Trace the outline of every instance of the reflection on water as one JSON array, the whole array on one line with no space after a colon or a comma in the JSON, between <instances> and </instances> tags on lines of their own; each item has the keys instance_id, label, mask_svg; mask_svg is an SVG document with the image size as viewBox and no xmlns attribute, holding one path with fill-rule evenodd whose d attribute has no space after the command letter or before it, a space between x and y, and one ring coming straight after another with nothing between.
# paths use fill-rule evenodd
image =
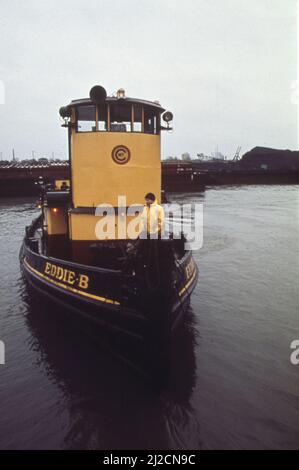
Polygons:
<instances>
[{"instance_id":1,"label":"reflection on water","mask_svg":"<svg viewBox=\"0 0 299 470\"><path fill-rule=\"evenodd\" d=\"M70 319L61 308L55 307L29 292L20 274L18 252L25 227L37 214L31 200L0 200L1 260L0 268L2 285L0 324L0 338L6 345L6 366L0 366L0 447L4 449L87 448L107 449L124 448L168 449L217 448L299 448L299 367L289 364L290 342L299 337L298 300L298 202L296 186L211 188L204 194L173 195L172 199L178 201L204 201L204 247L194 254L201 274L184 323L173 340L171 381L167 389L160 393L102 350L100 346L81 331L70 326Z\"/></svg>"},{"instance_id":2,"label":"reflection on water","mask_svg":"<svg viewBox=\"0 0 299 470\"><path fill-rule=\"evenodd\" d=\"M55 314L51 302L44 302L42 310L40 300L23 287L21 299L27 305L26 322L32 334L32 339L29 346L35 352L37 364L46 369L48 378L59 387L67 404L70 419L69 428L64 438L64 447L69 448L125 448L135 446L143 448L146 442L151 448L157 448L162 442L166 449L169 445L169 436L173 441L173 446L186 447L194 433L189 428L194 426L192 408L190 404L190 398L195 381L195 357L194 352L196 331L194 324L194 316L191 310L186 314L186 320L173 341L173 355L171 381L167 389L159 393L149 384L144 382L131 371L100 349L98 344L88 341L87 337L78 330L70 327L69 320L62 309L55 306Z\"/></svg>"}]
</instances>

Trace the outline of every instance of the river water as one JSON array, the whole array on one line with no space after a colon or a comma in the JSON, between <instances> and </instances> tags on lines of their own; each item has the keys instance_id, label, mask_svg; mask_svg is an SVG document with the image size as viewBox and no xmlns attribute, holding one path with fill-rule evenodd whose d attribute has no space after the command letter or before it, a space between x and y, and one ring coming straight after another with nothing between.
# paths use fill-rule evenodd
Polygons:
<instances>
[{"instance_id":1,"label":"river water","mask_svg":"<svg viewBox=\"0 0 299 470\"><path fill-rule=\"evenodd\" d=\"M20 274L18 253L24 230L37 212L32 200L0 199L1 261L0 338L5 344L5 365L0 365L0 449L9 449L299 449L299 367L290 363L290 341L299 338L299 309L298 292L299 256L298 249L299 215L298 186L246 186L240 187L210 188L203 193L175 195L174 200L184 202L204 202L204 242L202 248L194 253L200 272L198 284L193 294L190 308L174 342L172 379L168 388L160 393L153 390L136 375L103 352L87 337L71 327L63 312L42 301L29 295Z\"/></svg>"}]
</instances>

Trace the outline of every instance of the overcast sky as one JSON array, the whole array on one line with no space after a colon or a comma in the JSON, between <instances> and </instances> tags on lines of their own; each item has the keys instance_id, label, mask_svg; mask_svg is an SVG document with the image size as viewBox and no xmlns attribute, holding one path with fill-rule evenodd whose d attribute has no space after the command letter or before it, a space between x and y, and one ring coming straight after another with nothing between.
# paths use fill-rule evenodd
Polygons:
<instances>
[{"instance_id":1,"label":"overcast sky","mask_svg":"<svg viewBox=\"0 0 299 470\"><path fill-rule=\"evenodd\" d=\"M242 146L241 154L256 145L297 149L297 109L294 98L297 75L297 11L296 0L53 0L0 0L0 77L5 93L5 103L0 105L0 151L3 159L11 156L13 146L18 157L30 157L33 149L36 156L50 156L53 151L57 157L66 156L66 131L60 127L58 108L73 99L87 97L91 86L101 83L110 94L120 87L124 87L128 96L147 99L159 99L162 105L174 113L174 132L163 135L163 156L178 155L188 151L193 156L201 152L209 154L217 147L226 155L233 155L238 145Z\"/></svg>"}]
</instances>

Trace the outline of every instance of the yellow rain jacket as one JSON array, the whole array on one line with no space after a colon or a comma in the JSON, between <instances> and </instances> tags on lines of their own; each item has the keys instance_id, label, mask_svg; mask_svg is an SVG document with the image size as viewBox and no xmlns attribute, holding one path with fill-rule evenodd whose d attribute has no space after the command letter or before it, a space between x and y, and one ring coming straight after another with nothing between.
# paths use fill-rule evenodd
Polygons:
<instances>
[{"instance_id":1,"label":"yellow rain jacket","mask_svg":"<svg viewBox=\"0 0 299 470\"><path fill-rule=\"evenodd\" d=\"M162 206L156 201L149 206L145 204L143 210L141 214L141 231L147 232L149 234L160 234L164 229L164 210Z\"/></svg>"}]
</instances>

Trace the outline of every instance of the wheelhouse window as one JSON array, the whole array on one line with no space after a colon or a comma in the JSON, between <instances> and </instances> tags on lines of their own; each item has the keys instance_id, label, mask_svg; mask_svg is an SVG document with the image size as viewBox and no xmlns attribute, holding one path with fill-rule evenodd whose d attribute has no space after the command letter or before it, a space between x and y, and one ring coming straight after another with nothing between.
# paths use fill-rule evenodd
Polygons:
<instances>
[{"instance_id":1,"label":"wheelhouse window","mask_svg":"<svg viewBox=\"0 0 299 470\"><path fill-rule=\"evenodd\" d=\"M96 127L98 131L107 131L108 129L108 111L106 103L97 107L97 123Z\"/></svg>"},{"instance_id":2,"label":"wheelhouse window","mask_svg":"<svg viewBox=\"0 0 299 470\"><path fill-rule=\"evenodd\" d=\"M107 122L107 104L99 106L90 105L86 106L81 106L77 108L77 132L88 132L103 131L107 131L108 127Z\"/></svg>"},{"instance_id":3,"label":"wheelhouse window","mask_svg":"<svg viewBox=\"0 0 299 470\"><path fill-rule=\"evenodd\" d=\"M131 132L132 128L132 105L128 103L117 102L110 105L110 130L113 132Z\"/></svg>"},{"instance_id":4,"label":"wheelhouse window","mask_svg":"<svg viewBox=\"0 0 299 470\"><path fill-rule=\"evenodd\" d=\"M85 106L81 106L77 108L77 131L80 132L89 132L96 131L96 110L95 106L89 105Z\"/></svg>"},{"instance_id":5,"label":"wheelhouse window","mask_svg":"<svg viewBox=\"0 0 299 470\"><path fill-rule=\"evenodd\" d=\"M108 102L99 105L86 105L78 106L76 112L77 132L94 132L98 131L123 132L133 132L155 134L160 134L160 112L153 107L139 103L130 103L124 100Z\"/></svg>"},{"instance_id":6,"label":"wheelhouse window","mask_svg":"<svg viewBox=\"0 0 299 470\"><path fill-rule=\"evenodd\" d=\"M132 107L132 114L133 132L142 132L143 128L143 120L142 118L143 114L142 110L142 106L137 104L134 104Z\"/></svg>"},{"instance_id":7,"label":"wheelhouse window","mask_svg":"<svg viewBox=\"0 0 299 470\"><path fill-rule=\"evenodd\" d=\"M159 124L160 120L159 119L159 115L155 109L149 108L145 108L144 111L144 132L147 133L154 134L158 134L159 132Z\"/></svg>"}]
</instances>

